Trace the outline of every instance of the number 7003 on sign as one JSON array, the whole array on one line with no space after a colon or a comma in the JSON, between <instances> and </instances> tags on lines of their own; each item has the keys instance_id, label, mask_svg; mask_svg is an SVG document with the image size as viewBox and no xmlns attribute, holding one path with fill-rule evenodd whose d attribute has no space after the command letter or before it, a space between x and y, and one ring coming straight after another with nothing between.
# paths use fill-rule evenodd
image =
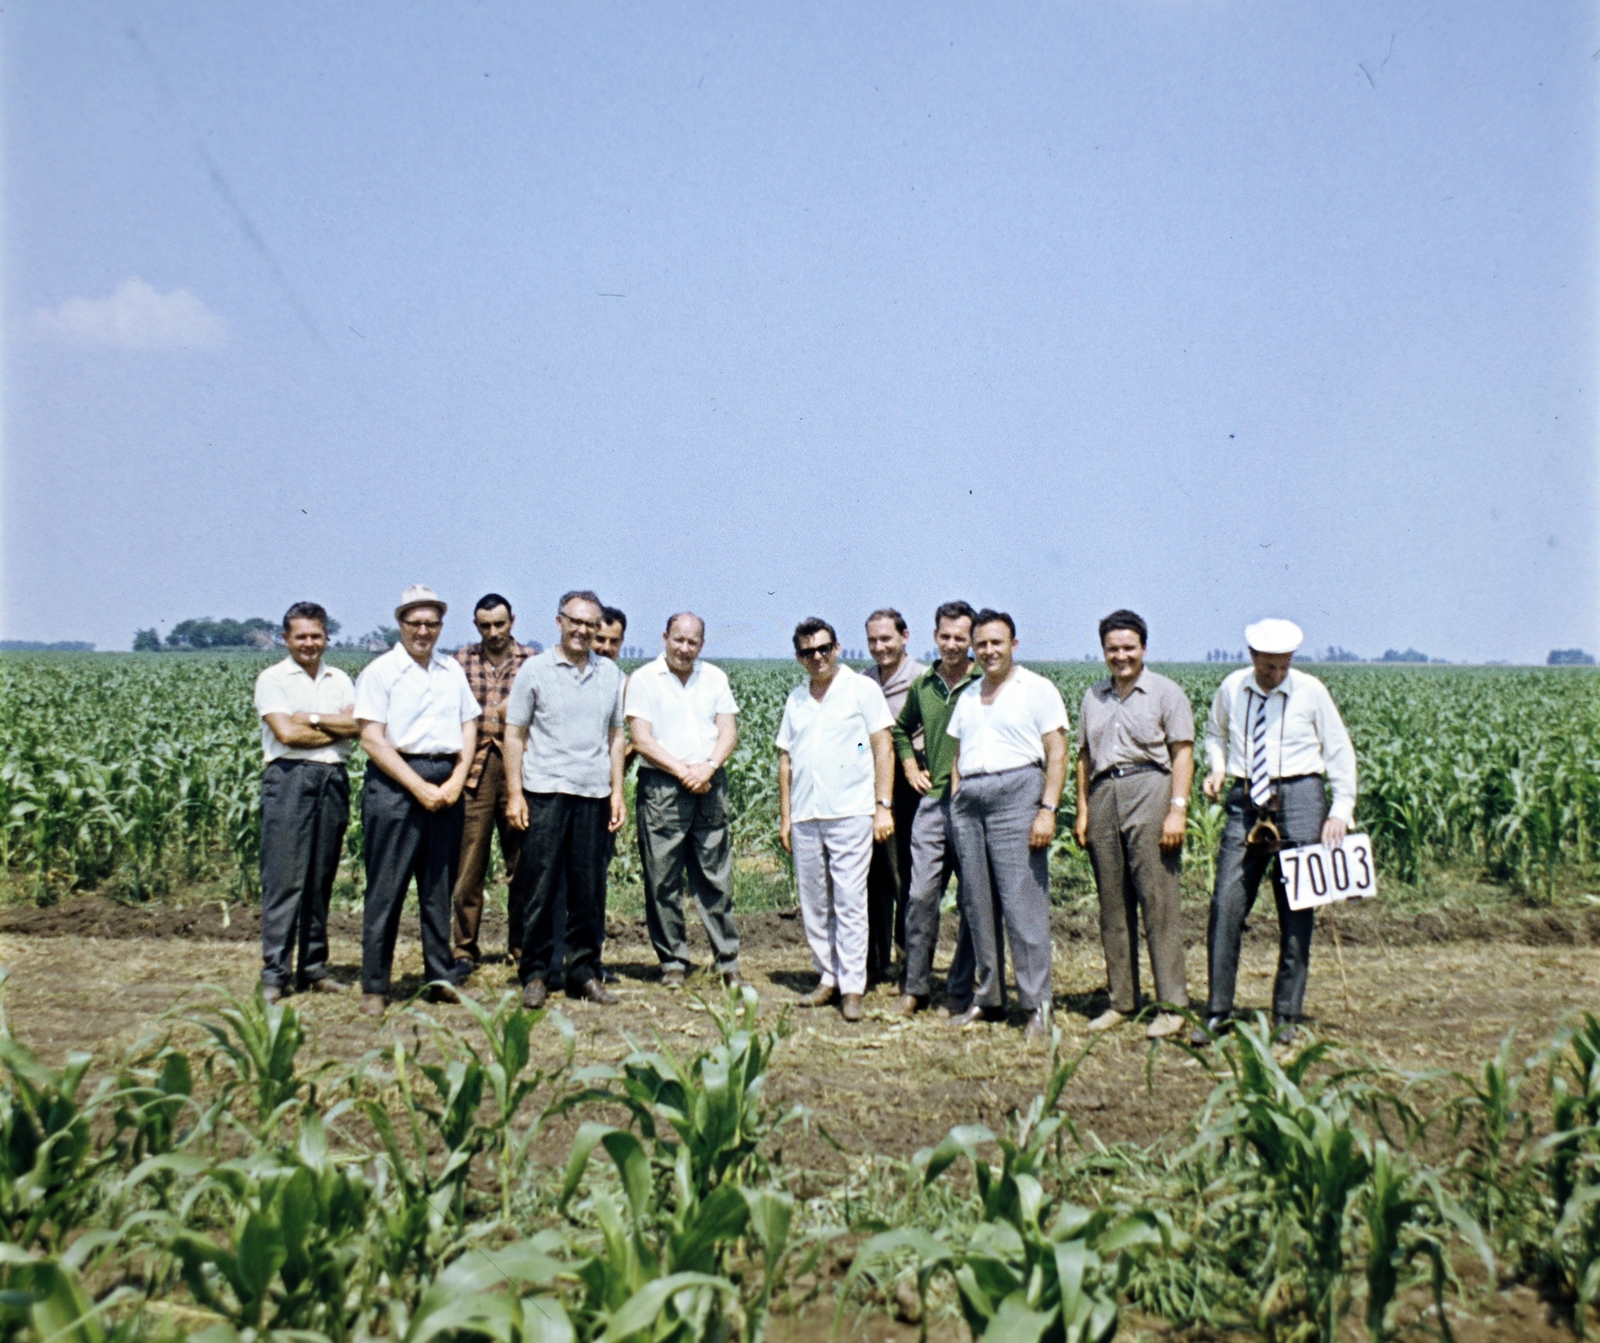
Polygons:
<instances>
[{"instance_id":1,"label":"number 7003 on sign","mask_svg":"<svg viewBox=\"0 0 1600 1343\"><path fill-rule=\"evenodd\" d=\"M1376 875L1369 836L1362 834L1349 834L1338 849L1320 843L1281 850L1278 856L1289 906L1294 910L1305 910L1345 900L1369 898L1376 894Z\"/></svg>"}]
</instances>

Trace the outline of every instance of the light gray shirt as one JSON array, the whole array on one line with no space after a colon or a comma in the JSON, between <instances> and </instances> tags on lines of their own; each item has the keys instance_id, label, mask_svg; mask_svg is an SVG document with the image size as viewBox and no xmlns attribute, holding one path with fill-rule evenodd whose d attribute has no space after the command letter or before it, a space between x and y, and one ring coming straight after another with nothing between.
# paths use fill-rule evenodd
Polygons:
<instances>
[{"instance_id":1,"label":"light gray shirt","mask_svg":"<svg viewBox=\"0 0 1600 1343\"><path fill-rule=\"evenodd\" d=\"M1171 772L1171 746L1195 740L1193 711L1183 689L1168 678L1145 668L1125 699L1118 696L1112 677L1097 682L1086 692L1081 706L1078 745L1081 753L1087 745L1091 778L1113 767L1149 764Z\"/></svg>"},{"instance_id":2,"label":"light gray shirt","mask_svg":"<svg viewBox=\"0 0 1600 1343\"><path fill-rule=\"evenodd\" d=\"M506 724L529 729L522 765L522 786L531 793L561 793L585 797L608 797L611 792L609 742L610 730L623 727L623 675L615 662L591 653L584 668L573 665L559 646L527 660L516 674L506 705Z\"/></svg>"}]
</instances>

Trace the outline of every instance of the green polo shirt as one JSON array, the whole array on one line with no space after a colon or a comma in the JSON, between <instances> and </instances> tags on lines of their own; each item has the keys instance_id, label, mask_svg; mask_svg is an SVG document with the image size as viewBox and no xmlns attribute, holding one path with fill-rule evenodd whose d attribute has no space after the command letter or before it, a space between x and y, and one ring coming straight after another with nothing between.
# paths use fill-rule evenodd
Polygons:
<instances>
[{"instance_id":1,"label":"green polo shirt","mask_svg":"<svg viewBox=\"0 0 1600 1343\"><path fill-rule=\"evenodd\" d=\"M927 765L931 780L928 797L942 799L948 795L953 764L957 753L957 743L946 731L956 700L964 689L982 676L982 670L973 664L968 674L953 690L948 689L936 666L931 666L913 681L893 731L896 753L901 760L912 759L917 755L913 742L919 731L923 735Z\"/></svg>"}]
</instances>

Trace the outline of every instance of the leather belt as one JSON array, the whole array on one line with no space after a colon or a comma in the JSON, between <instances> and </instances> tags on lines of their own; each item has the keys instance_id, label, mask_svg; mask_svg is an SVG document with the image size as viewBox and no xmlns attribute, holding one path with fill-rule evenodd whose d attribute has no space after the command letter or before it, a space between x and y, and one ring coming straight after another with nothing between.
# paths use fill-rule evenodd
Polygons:
<instances>
[{"instance_id":1,"label":"leather belt","mask_svg":"<svg viewBox=\"0 0 1600 1343\"><path fill-rule=\"evenodd\" d=\"M1108 778L1121 778L1126 776L1148 772L1158 772L1166 775L1169 771L1154 763L1147 762L1138 764L1114 766L1095 775L1091 782L1096 782Z\"/></svg>"}]
</instances>

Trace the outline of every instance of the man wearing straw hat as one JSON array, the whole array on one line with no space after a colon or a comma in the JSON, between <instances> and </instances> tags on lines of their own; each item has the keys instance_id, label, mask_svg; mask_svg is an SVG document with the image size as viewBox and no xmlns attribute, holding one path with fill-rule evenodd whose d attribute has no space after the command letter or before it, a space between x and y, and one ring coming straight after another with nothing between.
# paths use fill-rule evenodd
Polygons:
<instances>
[{"instance_id":1,"label":"man wearing straw hat","mask_svg":"<svg viewBox=\"0 0 1600 1343\"><path fill-rule=\"evenodd\" d=\"M482 712L460 663L435 651L447 606L430 587L415 584L405 589L395 612L402 642L367 665L356 682L354 715L361 726L361 743L370 760L364 783L362 819L367 880L363 921L362 1011L373 1016L383 1013L405 894L413 875L417 880L425 980L434 1001L458 1001L451 944L452 892L456 880L464 819L462 795L475 753L477 721Z\"/></svg>"},{"instance_id":2,"label":"man wearing straw hat","mask_svg":"<svg viewBox=\"0 0 1600 1343\"><path fill-rule=\"evenodd\" d=\"M1209 1000L1205 1030L1195 1031L1194 1042L1201 1045L1225 1028L1233 1013L1242 931L1262 879L1270 865L1280 931L1280 949L1272 1002L1273 1023L1280 1041L1292 1040L1302 1014L1315 912L1290 910L1281 874L1273 862L1278 849L1322 842L1336 848L1347 834L1356 801L1356 761L1349 735L1326 687L1317 679L1290 666L1304 635L1294 622L1276 618L1257 621L1245 630L1252 666L1229 674L1215 695L1206 731L1207 774L1202 789L1213 802L1226 795L1226 822L1219 852L1208 929Z\"/></svg>"}]
</instances>

